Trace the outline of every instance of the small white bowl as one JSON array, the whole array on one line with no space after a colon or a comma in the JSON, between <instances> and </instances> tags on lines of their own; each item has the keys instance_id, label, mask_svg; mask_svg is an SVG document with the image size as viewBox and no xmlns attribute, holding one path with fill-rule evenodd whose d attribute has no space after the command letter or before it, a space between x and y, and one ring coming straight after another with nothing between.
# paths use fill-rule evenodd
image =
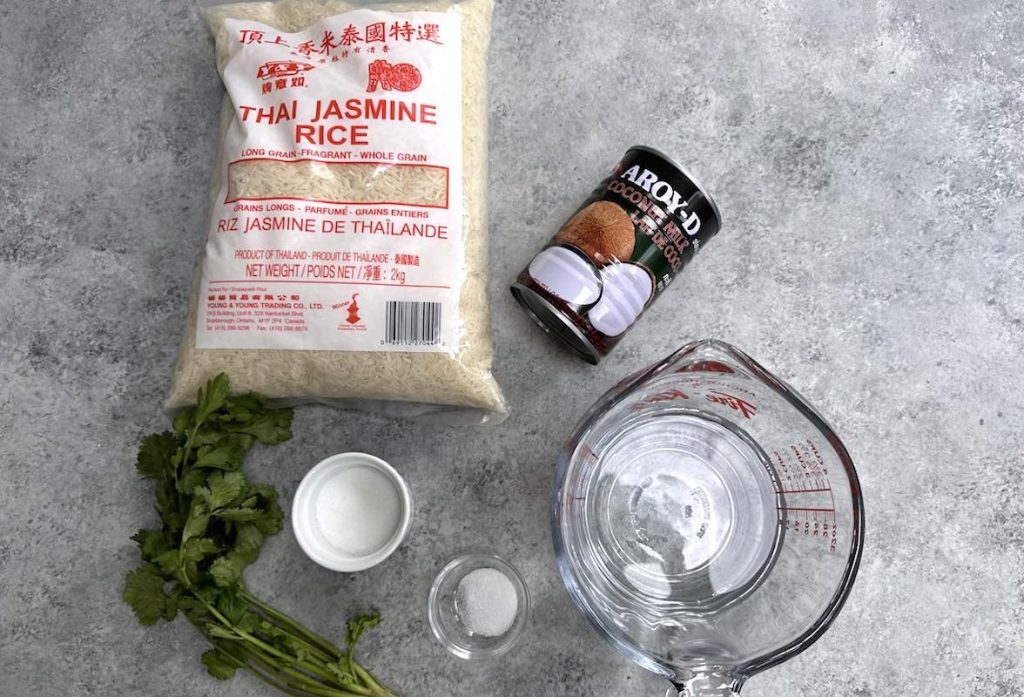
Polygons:
<instances>
[{"instance_id":1,"label":"small white bowl","mask_svg":"<svg viewBox=\"0 0 1024 697\"><path fill-rule=\"evenodd\" d=\"M318 463L307 473L298 486L292 505L292 525L296 539L307 556L319 565L332 570L343 572L354 572L371 568L386 559L403 541L410 526L412 507L411 494L406 483L396 470L383 460L365 453L351 452L334 455ZM399 516L394 532L382 546L365 554L350 553L331 543L320 529L317 513L317 506L321 491L328 482L346 470L362 467L370 468L378 472L395 487L399 502Z\"/></svg>"}]
</instances>

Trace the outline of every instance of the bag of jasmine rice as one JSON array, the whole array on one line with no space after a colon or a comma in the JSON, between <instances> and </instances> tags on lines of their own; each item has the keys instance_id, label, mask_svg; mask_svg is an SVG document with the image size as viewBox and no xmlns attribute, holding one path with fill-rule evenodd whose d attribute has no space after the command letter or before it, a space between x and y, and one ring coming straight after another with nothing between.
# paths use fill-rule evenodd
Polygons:
<instances>
[{"instance_id":1,"label":"bag of jasmine rice","mask_svg":"<svg viewBox=\"0 0 1024 697\"><path fill-rule=\"evenodd\" d=\"M403 415L456 411L476 421L503 417L507 407L491 372L491 349L486 280L486 62L492 8L490 0L357 4L339 1L283 0L208 5L202 12L216 42L217 65L227 91L221 117L221 149L212 187L208 238L167 405L172 408L193 403L199 387L219 372L228 373L236 390L259 392L279 401L370 405Z\"/></svg>"}]
</instances>

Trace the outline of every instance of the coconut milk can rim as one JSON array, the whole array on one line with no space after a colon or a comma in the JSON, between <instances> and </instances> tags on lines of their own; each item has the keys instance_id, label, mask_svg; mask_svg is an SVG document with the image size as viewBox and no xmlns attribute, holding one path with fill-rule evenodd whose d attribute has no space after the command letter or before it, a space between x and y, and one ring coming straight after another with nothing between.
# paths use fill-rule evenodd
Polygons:
<instances>
[{"instance_id":1,"label":"coconut milk can rim","mask_svg":"<svg viewBox=\"0 0 1024 697\"><path fill-rule=\"evenodd\" d=\"M646 145L633 145L626 151L640 151L649 153L661 159L684 175L699 191L709 204L715 216L718 226L718 231L721 230L722 222L722 218L717 204L697 178L694 177L689 170L677 161L676 159L657 149Z\"/></svg>"}]
</instances>

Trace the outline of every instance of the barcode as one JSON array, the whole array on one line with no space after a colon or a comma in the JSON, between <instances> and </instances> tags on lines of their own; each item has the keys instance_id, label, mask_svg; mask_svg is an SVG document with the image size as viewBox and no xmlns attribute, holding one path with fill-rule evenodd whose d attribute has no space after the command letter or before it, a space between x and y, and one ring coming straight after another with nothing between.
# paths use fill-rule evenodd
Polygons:
<instances>
[{"instance_id":1,"label":"barcode","mask_svg":"<svg viewBox=\"0 0 1024 697\"><path fill-rule=\"evenodd\" d=\"M386 317L385 344L424 345L433 345L440 343L440 335L442 304L437 302L389 301L386 304Z\"/></svg>"}]
</instances>

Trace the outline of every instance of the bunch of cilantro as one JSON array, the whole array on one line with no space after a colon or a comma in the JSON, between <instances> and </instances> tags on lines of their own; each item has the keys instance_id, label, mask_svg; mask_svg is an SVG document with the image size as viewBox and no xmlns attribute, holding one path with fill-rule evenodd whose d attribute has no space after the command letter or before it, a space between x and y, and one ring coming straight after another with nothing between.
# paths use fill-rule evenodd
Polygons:
<instances>
[{"instance_id":1,"label":"bunch of cilantro","mask_svg":"<svg viewBox=\"0 0 1024 697\"><path fill-rule=\"evenodd\" d=\"M261 395L231 395L229 378L221 373L199 392L197 407L179 412L173 422L173 432L154 433L142 439L137 462L138 472L155 482L156 506L162 524L159 529L142 529L134 535L144 563L127 574L123 597L144 626L183 615L212 645L201 658L211 676L230 680L241 668L284 693L297 697L394 697L391 693L353 659L352 653L359 636L379 623L379 613L357 617L349 622L344 651L248 592L242 578L243 570L257 559L264 539L281 531L284 519L273 487L251 484L241 470L243 459L255 441L269 446L291 439L292 410L270 408Z\"/></svg>"}]
</instances>

